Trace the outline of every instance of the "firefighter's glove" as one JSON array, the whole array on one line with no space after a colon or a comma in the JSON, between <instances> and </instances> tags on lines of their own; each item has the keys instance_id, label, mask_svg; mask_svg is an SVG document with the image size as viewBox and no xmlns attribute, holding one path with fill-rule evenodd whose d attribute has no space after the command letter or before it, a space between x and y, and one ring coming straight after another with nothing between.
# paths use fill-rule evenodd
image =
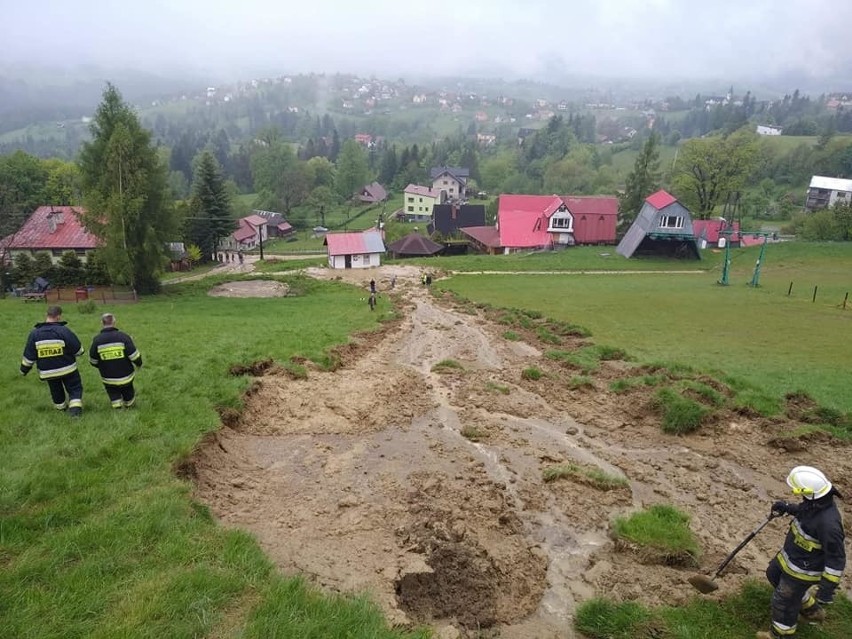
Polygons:
<instances>
[{"instance_id":1,"label":"firefighter's glove","mask_svg":"<svg viewBox=\"0 0 852 639\"><path fill-rule=\"evenodd\" d=\"M771 513L777 515L796 515L798 511L797 505L791 504L787 502L783 501L775 501L772 506Z\"/></svg>"}]
</instances>

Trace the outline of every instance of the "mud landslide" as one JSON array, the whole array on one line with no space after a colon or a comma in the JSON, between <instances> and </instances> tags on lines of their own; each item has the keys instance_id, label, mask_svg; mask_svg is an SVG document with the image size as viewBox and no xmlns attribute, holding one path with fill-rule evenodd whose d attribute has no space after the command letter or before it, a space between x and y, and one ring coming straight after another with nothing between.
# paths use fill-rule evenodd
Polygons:
<instances>
[{"instance_id":1,"label":"mud landslide","mask_svg":"<svg viewBox=\"0 0 852 639\"><path fill-rule=\"evenodd\" d=\"M480 313L435 298L405 272L393 290L408 310L405 321L332 372L311 371L305 380L267 372L257 380L245 411L202 445L191 460L197 495L225 525L249 529L284 573L303 573L322 588L345 592L369 592L394 624L431 623L453 636L541 639L573 637L572 615L578 603L595 595L654 604L682 604L696 594L685 580L699 569L711 570L762 519L773 499L787 495L782 479L793 464L825 465L836 477L849 476L852 466L847 450L820 441L792 454L770 443L781 425L733 415L684 438L665 435L642 397L613 395L606 380L625 374L624 362L608 363L591 386L572 391L567 382L573 375L541 355L540 344L504 340L505 329ZM612 519L653 503L671 503L689 513L704 550L700 567L642 564L643 558L617 550L609 536ZM784 523L775 521L739 555L721 580L720 597L760 574L783 538ZM608 491L569 477L546 483L542 474L551 466L568 463L626 478L628 484ZM545 373L539 381L524 380L521 371L534 365Z\"/></svg>"}]
</instances>

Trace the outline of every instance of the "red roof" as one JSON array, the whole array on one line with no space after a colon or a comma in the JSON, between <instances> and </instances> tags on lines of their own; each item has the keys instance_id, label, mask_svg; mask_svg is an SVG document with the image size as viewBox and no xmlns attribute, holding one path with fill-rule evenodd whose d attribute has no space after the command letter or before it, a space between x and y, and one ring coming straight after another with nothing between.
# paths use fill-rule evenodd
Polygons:
<instances>
[{"instance_id":1,"label":"red roof","mask_svg":"<svg viewBox=\"0 0 852 639\"><path fill-rule=\"evenodd\" d=\"M498 230L492 226L473 226L471 227L460 227L459 231L485 246L492 248L500 248L500 238Z\"/></svg>"},{"instance_id":2,"label":"red roof","mask_svg":"<svg viewBox=\"0 0 852 639\"><path fill-rule=\"evenodd\" d=\"M658 210L661 210L677 201L675 197L662 189L647 197L645 201Z\"/></svg>"},{"instance_id":3,"label":"red roof","mask_svg":"<svg viewBox=\"0 0 852 639\"><path fill-rule=\"evenodd\" d=\"M549 217L564 204L560 196L522 195L500 195L498 206L498 223L500 242L500 246L512 248L537 248L550 245L553 241L547 230Z\"/></svg>"},{"instance_id":4,"label":"red roof","mask_svg":"<svg viewBox=\"0 0 852 639\"><path fill-rule=\"evenodd\" d=\"M261 216L253 214L240 219L244 221L256 227L261 226L267 223L267 219Z\"/></svg>"},{"instance_id":5,"label":"red roof","mask_svg":"<svg viewBox=\"0 0 852 639\"><path fill-rule=\"evenodd\" d=\"M257 232L255 228L248 223L245 219L239 219L240 228L232 233L232 237L239 243L257 236Z\"/></svg>"},{"instance_id":6,"label":"red roof","mask_svg":"<svg viewBox=\"0 0 852 639\"><path fill-rule=\"evenodd\" d=\"M740 239L740 245L743 247L748 247L763 244L765 240L765 236L757 235L744 234Z\"/></svg>"},{"instance_id":7,"label":"red roof","mask_svg":"<svg viewBox=\"0 0 852 639\"><path fill-rule=\"evenodd\" d=\"M404 191L407 194L411 194L420 196L424 196L434 198L440 197L440 193L438 191L434 191L429 187L422 186L413 184L409 184Z\"/></svg>"},{"instance_id":8,"label":"red roof","mask_svg":"<svg viewBox=\"0 0 852 639\"><path fill-rule=\"evenodd\" d=\"M561 198L568 208L570 212L576 216L585 215L591 215L618 216L618 199L614 196L563 196Z\"/></svg>"},{"instance_id":9,"label":"red roof","mask_svg":"<svg viewBox=\"0 0 852 639\"><path fill-rule=\"evenodd\" d=\"M1 243L11 249L46 250L60 249L81 250L98 248L100 240L84 228L80 216L84 212L83 208L66 206L40 206L29 218L18 232L3 239Z\"/></svg>"},{"instance_id":10,"label":"red roof","mask_svg":"<svg viewBox=\"0 0 852 639\"><path fill-rule=\"evenodd\" d=\"M331 233L326 235L323 243L328 246L328 256L376 253L383 253L385 249L380 232L376 231L367 231L365 232L353 232Z\"/></svg>"},{"instance_id":11,"label":"red roof","mask_svg":"<svg viewBox=\"0 0 852 639\"><path fill-rule=\"evenodd\" d=\"M717 219L706 220L693 220L693 233L696 238L701 238L703 233L708 243L716 244L719 240L720 236L722 230L734 230L734 236L738 236L739 226L739 222L734 222L729 226L725 220Z\"/></svg>"},{"instance_id":12,"label":"red roof","mask_svg":"<svg viewBox=\"0 0 852 639\"><path fill-rule=\"evenodd\" d=\"M287 230L292 230L292 225L288 222L285 221L277 225L277 229L282 232L289 231Z\"/></svg>"}]
</instances>

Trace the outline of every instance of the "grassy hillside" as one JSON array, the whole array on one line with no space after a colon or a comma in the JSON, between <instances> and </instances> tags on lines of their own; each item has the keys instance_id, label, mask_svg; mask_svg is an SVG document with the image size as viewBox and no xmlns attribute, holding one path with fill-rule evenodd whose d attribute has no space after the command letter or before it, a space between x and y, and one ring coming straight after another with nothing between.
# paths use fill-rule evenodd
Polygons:
<instances>
[{"instance_id":1,"label":"grassy hillside","mask_svg":"<svg viewBox=\"0 0 852 639\"><path fill-rule=\"evenodd\" d=\"M759 249L735 250L729 287L718 286L719 268L700 274L612 275L459 275L439 284L471 299L496 305L539 310L549 316L588 327L600 342L618 345L642 361L675 361L701 368L717 369L749 380L780 396L784 392L803 389L826 405L847 411L852 410L852 372L846 364L852 357L852 342L844 338L852 315L852 301L845 312L841 307L846 292L852 289L852 244L787 244L769 245L762 270L761 288L747 287ZM816 303L812 302L814 286L818 287ZM791 281L794 285L791 297L786 296Z\"/></svg>"},{"instance_id":2,"label":"grassy hillside","mask_svg":"<svg viewBox=\"0 0 852 639\"><path fill-rule=\"evenodd\" d=\"M356 290L313 281L293 280L298 297L270 299L232 299L207 297L208 283L173 287L166 295L114 309L120 326L132 333L143 355L144 366L138 377L139 402L136 410L113 412L94 369L81 359L86 414L77 422L52 408L46 386L34 374L22 379L16 369L29 327L44 316L44 305L25 305L18 299L0 300L0 317L7 336L0 345L3 360L0 439L0 636L18 639L108 637L190 638L194 637L299 638L359 637L388 639L415 636L388 630L380 614L364 600L321 596L300 581L279 576L248 533L220 528L205 507L190 500L191 484L176 477L174 467L205 434L220 425L216 407L237 407L249 380L227 374L230 364L272 357L283 361L295 353L320 360L327 347L345 341L349 332L375 327L378 314L364 313ZM87 345L98 329L99 314L81 314L75 305L68 305L65 318Z\"/></svg>"}]
</instances>

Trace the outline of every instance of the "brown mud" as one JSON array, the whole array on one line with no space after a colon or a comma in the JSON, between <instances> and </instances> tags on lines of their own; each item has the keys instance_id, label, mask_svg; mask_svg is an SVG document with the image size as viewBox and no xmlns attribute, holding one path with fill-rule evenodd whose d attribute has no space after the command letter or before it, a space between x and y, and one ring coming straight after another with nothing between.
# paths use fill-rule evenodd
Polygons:
<instances>
[{"instance_id":1,"label":"brown mud","mask_svg":"<svg viewBox=\"0 0 852 639\"><path fill-rule=\"evenodd\" d=\"M695 434L681 437L664 434L649 401L654 389L637 387L622 395L609 391L610 381L639 371L624 361L604 362L588 383L572 390L577 371L542 356L550 348L572 349L589 341L571 335L558 346L536 342L535 331L523 332L524 341L509 341L491 313L431 295L419 283L419 271L410 267L391 267L379 274L350 272L343 275L363 287L375 276L382 294L394 295L405 310L405 318L382 333L336 349L336 371L310 370L306 380L278 374L269 362L239 367L234 374L259 374L241 415L223 415L223 428L205 441L180 471L196 481L196 494L225 525L249 529L282 572L305 574L320 587L343 592L369 592L395 624L431 623L444 636L488 636L521 639L571 638L573 613L578 603L597 595L652 604L682 604L697 595L686 580L698 571L712 572L724 556L765 517L773 500L787 496L783 478L794 464L825 466L834 477L851 476L850 449L824 438L797 439L783 436L797 425L790 418L766 419L723 412ZM656 503L671 503L692 515L691 525L704 551L699 565L685 561L657 561L609 538L612 519ZM784 537L784 521L773 522L739 555L719 580L718 598L738 588L745 578L758 578ZM628 485L607 491L579 478L544 481L543 470L563 462L625 478ZM533 366L545 373L538 381L522 379L522 371ZM339 272L317 269L312 275L340 279ZM799 441L799 448L778 443Z\"/></svg>"}]
</instances>

